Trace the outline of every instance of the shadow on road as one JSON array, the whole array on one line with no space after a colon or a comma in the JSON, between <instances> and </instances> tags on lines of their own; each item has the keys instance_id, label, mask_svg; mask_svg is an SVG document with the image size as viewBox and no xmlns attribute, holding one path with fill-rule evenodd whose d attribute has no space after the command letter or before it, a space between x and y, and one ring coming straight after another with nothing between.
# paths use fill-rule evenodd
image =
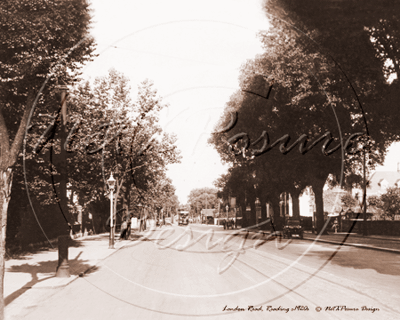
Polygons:
<instances>
[{"instance_id":1,"label":"shadow on road","mask_svg":"<svg viewBox=\"0 0 400 320\"><path fill-rule=\"evenodd\" d=\"M381 274L392 275L396 276L400 275L400 262L397 254L377 251L373 251L362 249L356 249L358 252L351 250L344 251L340 250L329 263L348 268L361 269L372 269ZM317 256L325 261L330 258L333 253L329 251L314 251L307 254L309 256Z\"/></svg>"}]
</instances>

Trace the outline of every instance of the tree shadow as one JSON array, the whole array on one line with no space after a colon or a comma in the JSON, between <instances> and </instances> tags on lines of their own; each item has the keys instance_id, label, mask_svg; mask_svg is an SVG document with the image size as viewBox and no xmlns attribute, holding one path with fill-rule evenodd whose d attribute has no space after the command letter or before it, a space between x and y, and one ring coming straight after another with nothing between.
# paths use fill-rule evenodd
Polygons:
<instances>
[{"instance_id":1,"label":"tree shadow","mask_svg":"<svg viewBox=\"0 0 400 320\"><path fill-rule=\"evenodd\" d=\"M30 258L28 256L41 252L46 251L57 250L58 248L57 242L41 242L43 243L33 245L23 246L19 246L11 249L7 249L6 254L6 260L26 260ZM81 242L96 241L103 241L104 239L108 239L109 235L107 234L98 234L87 238L79 239L75 239L71 238L68 242L68 247L81 247L85 245Z\"/></svg>"},{"instance_id":2,"label":"tree shadow","mask_svg":"<svg viewBox=\"0 0 400 320\"><path fill-rule=\"evenodd\" d=\"M134 241L149 241L151 240L147 238L142 235L138 234L134 234L134 235L131 234L129 238L129 240Z\"/></svg>"},{"instance_id":3,"label":"tree shadow","mask_svg":"<svg viewBox=\"0 0 400 320\"><path fill-rule=\"evenodd\" d=\"M348 250L340 250L331 260L332 252L330 251L313 251L306 254L309 256L317 256L321 259L325 260L330 259L330 263L341 266L341 267L359 269L372 269L381 274L396 276L400 276L400 262L397 254L393 253L377 251L373 251L373 256L370 250L360 249L355 249L359 252L355 252L353 248Z\"/></svg>"},{"instance_id":4,"label":"tree shadow","mask_svg":"<svg viewBox=\"0 0 400 320\"><path fill-rule=\"evenodd\" d=\"M57 249L57 244L53 245L51 248L51 244L42 244L41 246L29 247L23 247L25 248L19 247L20 248L13 250L15 251L7 251L6 254L6 261L9 260L26 260L30 259L29 255L30 256L40 252L49 251Z\"/></svg>"},{"instance_id":5,"label":"tree shadow","mask_svg":"<svg viewBox=\"0 0 400 320\"><path fill-rule=\"evenodd\" d=\"M68 243L70 248L71 247L80 247L85 246L84 242L99 242L110 239L108 234L97 234L99 235L91 236L86 238L78 239L71 239ZM115 239L115 241L117 241L119 236L119 234Z\"/></svg>"},{"instance_id":6,"label":"tree shadow","mask_svg":"<svg viewBox=\"0 0 400 320\"><path fill-rule=\"evenodd\" d=\"M42 261L36 264L31 264L27 263L20 265L15 265L9 268L7 268L6 272L23 273L27 273L31 275L31 280L26 283L19 289L9 295L5 299L5 304L6 306L37 284L52 278L55 278L55 273L58 265L58 261L52 260L47 261ZM75 276L80 275L84 273L86 275L97 271L100 269L96 266L92 265L88 263L88 260L79 260L79 258L82 253L82 250L75 258L69 261L69 270L71 276ZM49 276L39 279L39 274L49 274Z\"/></svg>"}]
</instances>

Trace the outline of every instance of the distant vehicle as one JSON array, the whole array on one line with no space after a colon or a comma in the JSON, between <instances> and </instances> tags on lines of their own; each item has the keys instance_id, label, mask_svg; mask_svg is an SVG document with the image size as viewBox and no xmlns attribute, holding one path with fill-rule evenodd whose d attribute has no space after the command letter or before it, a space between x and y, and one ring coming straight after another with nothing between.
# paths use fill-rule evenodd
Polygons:
<instances>
[{"instance_id":1,"label":"distant vehicle","mask_svg":"<svg viewBox=\"0 0 400 320\"><path fill-rule=\"evenodd\" d=\"M304 231L302 226L301 225L300 220L296 219L288 219L283 229L283 237L286 238L292 238L293 236L297 236L301 239L303 239L303 235Z\"/></svg>"},{"instance_id":2,"label":"distant vehicle","mask_svg":"<svg viewBox=\"0 0 400 320\"><path fill-rule=\"evenodd\" d=\"M206 224L212 224L213 226L214 222L214 218L211 216L207 216Z\"/></svg>"},{"instance_id":3,"label":"distant vehicle","mask_svg":"<svg viewBox=\"0 0 400 320\"><path fill-rule=\"evenodd\" d=\"M178 225L188 225L189 221L189 216L188 218L189 212L185 211L180 211L179 214L179 218Z\"/></svg>"}]
</instances>

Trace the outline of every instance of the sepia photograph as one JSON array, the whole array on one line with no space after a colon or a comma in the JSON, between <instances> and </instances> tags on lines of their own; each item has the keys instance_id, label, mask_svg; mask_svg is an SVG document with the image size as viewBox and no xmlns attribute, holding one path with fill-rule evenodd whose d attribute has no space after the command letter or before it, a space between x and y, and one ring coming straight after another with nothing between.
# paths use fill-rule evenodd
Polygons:
<instances>
[{"instance_id":1,"label":"sepia photograph","mask_svg":"<svg viewBox=\"0 0 400 320\"><path fill-rule=\"evenodd\" d=\"M400 0L146 0L0 0L0 320L100 320L111 319L166 320L351 319L400 320Z\"/></svg>"}]
</instances>

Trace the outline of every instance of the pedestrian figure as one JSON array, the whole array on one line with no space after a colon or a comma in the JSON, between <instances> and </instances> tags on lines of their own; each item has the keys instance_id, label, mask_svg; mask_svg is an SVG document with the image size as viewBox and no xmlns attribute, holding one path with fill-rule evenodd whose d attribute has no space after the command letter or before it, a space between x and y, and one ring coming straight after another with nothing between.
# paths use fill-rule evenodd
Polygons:
<instances>
[{"instance_id":1,"label":"pedestrian figure","mask_svg":"<svg viewBox=\"0 0 400 320\"><path fill-rule=\"evenodd\" d=\"M332 230L333 228L334 230L335 235L337 232L338 227L339 227L338 221L336 218L332 226Z\"/></svg>"},{"instance_id":2,"label":"pedestrian figure","mask_svg":"<svg viewBox=\"0 0 400 320\"><path fill-rule=\"evenodd\" d=\"M130 236L131 232L131 222L130 215L128 215L127 220L127 230L125 234L125 240L128 240Z\"/></svg>"},{"instance_id":3,"label":"pedestrian figure","mask_svg":"<svg viewBox=\"0 0 400 320\"><path fill-rule=\"evenodd\" d=\"M128 225L126 220L124 220L121 225L120 241L121 240L125 237L125 236L127 232Z\"/></svg>"}]
</instances>

